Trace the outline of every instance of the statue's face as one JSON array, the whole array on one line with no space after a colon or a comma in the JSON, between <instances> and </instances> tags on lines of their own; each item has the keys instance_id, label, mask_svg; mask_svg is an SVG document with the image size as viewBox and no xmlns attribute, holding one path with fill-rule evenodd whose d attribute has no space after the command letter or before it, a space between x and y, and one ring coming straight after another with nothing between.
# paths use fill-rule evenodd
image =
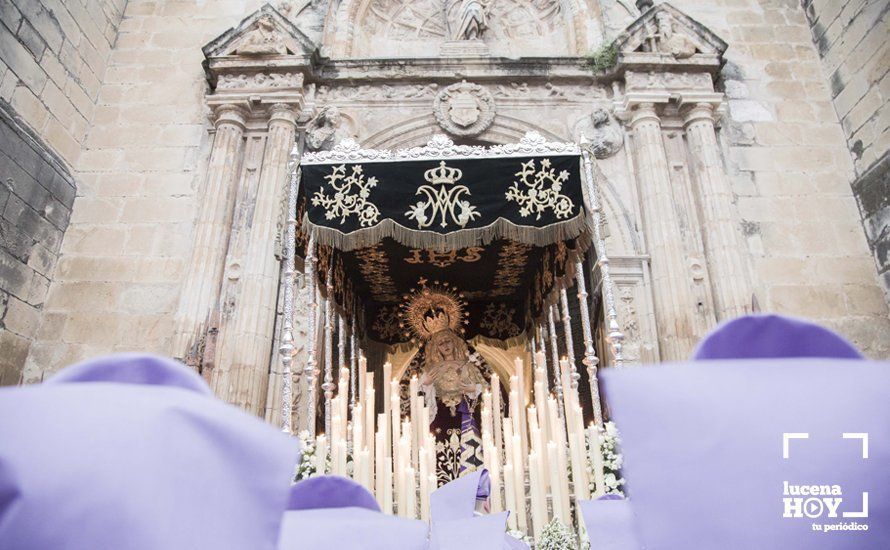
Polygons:
<instances>
[{"instance_id":1,"label":"statue's face","mask_svg":"<svg viewBox=\"0 0 890 550\"><path fill-rule=\"evenodd\" d=\"M453 357L454 353L454 345L453 341L449 338L445 338L440 342L439 347L440 351L444 357Z\"/></svg>"}]
</instances>

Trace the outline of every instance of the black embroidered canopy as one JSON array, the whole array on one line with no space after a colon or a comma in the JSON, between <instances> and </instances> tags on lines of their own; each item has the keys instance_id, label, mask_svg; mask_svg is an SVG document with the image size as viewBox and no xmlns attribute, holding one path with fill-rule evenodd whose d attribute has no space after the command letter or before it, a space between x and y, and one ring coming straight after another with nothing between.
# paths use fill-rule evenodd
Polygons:
<instances>
[{"instance_id":1,"label":"black embroidered canopy","mask_svg":"<svg viewBox=\"0 0 890 550\"><path fill-rule=\"evenodd\" d=\"M399 308L408 290L429 283L445 283L463 296L467 311L466 337L479 335L502 340L520 335L543 310L545 298L566 272L574 253L583 253L589 243L587 214L578 145L546 142L539 136L529 136L518 144L489 147L456 146L444 137L437 137L426 147L394 152L361 150L352 142L345 142L332 151L304 156L298 202L304 245L311 234L318 247L320 280L331 270L336 302L350 309L363 310L364 333L374 340L390 344L407 340L410 336L399 324Z\"/></svg>"}]
</instances>

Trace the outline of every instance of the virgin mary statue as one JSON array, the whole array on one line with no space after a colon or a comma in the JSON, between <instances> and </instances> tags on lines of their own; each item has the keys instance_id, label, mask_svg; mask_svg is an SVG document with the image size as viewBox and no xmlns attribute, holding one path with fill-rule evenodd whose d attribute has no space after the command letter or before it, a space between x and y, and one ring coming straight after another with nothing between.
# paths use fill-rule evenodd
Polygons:
<instances>
[{"instance_id":1,"label":"virgin mary statue","mask_svg":"<svg viewBox=\"0 0 890 550\"><path fill-rule=\"evenodd\" d=\"M437 465L437 480L440 485L483 466L480 429L481 393L489 387L491 371L478 354L473 352L459 332L462 326L462 305L459 297L451 292L424 287L412 297L403 314L414 332L421 340L421 349L412 361L401 380L402 394L406 397L410 378L417 375L424 399L431 412L429 428L436 438Z\"/></svg>"}]
</instances>

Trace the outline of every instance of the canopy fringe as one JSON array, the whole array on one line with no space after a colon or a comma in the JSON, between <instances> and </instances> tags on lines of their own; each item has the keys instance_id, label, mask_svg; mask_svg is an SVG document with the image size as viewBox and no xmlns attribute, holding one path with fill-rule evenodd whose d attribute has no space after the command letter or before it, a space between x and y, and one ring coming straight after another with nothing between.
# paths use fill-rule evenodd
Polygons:
<instances>
[{"instance_id":1,"label":"canopy fringe","mask_svg":"<svg viewBox=\"0 0 890 550\"><path fill-rule=\"evenodd\" d=\"M498 239L506 239L534 246L544 246L558 242L574 239L584 234L589 234L592 229L587 213L583 211L573 218L544 227L518 226L501 217L486 227L460 230L445 234L407 228L390 219L386 219L373 227L358 230L347 234L332 228L316 225L310 222L307 214L302 221L303 231L309 235L314 235L318 244L335 248L346 252L373 246L385 238L391 238L407 247L448 251L474 246L486 245Z\"/></svg>"}]
</instances>

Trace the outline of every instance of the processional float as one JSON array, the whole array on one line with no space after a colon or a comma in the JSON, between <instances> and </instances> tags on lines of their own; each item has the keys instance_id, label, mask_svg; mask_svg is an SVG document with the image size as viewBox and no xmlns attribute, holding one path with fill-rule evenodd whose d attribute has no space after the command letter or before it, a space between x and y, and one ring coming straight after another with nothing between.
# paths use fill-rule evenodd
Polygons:
<instances>
[{"instance_id":1,"label":"processional float","mask_svg":"<svg viewBox=\"0 0 890 550\"><path fill-rule=\"evenodd\" d=\"M385 513L429 519L429 493L439 485L476 468L487 468L491 477L491 511L511 510L509 526L537 537L552 518L577 526L576 503L604 493L601 439L603 416L597 378L597 337L611 365L621 368L621 333L617 319L603 231L598 170L584 144L550 142L531 132L518 143L488 147L456 145L444 136L435 136L426 146L394 151L367 150L347 139L330 151L293 155L288 190L280 354L282 366L282 428L292 433L294 376L305 386L302 414L314 449L313 471L351 476L374 493ZM307 361L294 366L294 304L297 254L303 258L309 301ZM601 319L592 318L589 288L601 289ZM572 310L578 313L583 344L576 348L572 333ZM576 358L587 368L578 371Z\"/></svg>"}]
</instances>

